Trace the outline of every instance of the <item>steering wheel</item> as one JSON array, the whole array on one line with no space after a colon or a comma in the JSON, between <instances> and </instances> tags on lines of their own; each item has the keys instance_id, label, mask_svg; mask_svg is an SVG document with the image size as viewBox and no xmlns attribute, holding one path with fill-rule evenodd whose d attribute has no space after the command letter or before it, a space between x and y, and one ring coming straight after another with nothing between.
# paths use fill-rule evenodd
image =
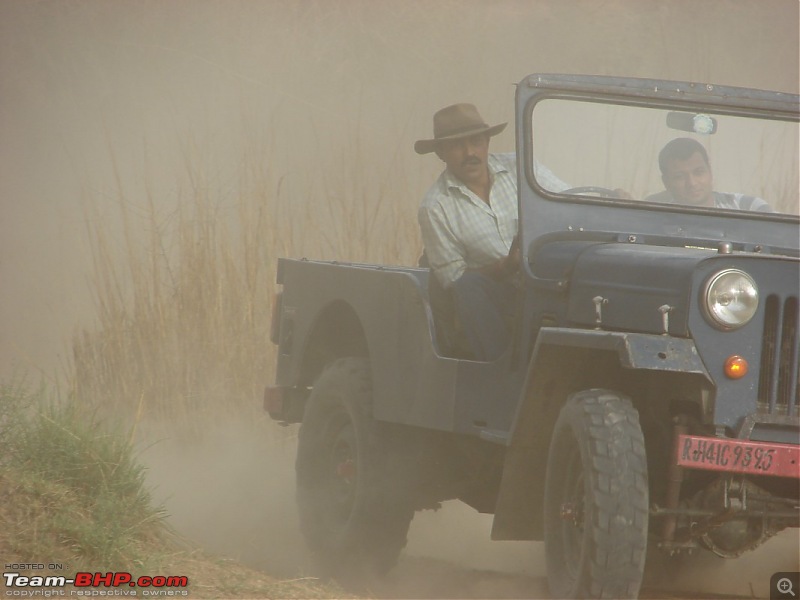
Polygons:
<instances>
[{"instance_id":1,"label":"steering wheel","mask_svg":"<svg viewBox=\"0 0 800 600\"><path fill-rule=\"evenodd\" d=\"M613 198L619 198L619 194L615 191L608 188L597 186L581 186L579 187L575 187L564 190L560 193L567 194L596 194L602 197Z\"/></svg>"}]
</instances>

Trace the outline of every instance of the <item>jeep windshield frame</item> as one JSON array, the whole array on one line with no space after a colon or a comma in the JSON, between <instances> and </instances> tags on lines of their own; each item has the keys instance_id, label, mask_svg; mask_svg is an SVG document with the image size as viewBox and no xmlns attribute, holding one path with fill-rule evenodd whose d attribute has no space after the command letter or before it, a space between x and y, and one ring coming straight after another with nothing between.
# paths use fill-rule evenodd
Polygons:
<instances>
[{"instance_id":1,"label":"jeep windshield frame","mask_svg":"<svg viewBox=\"0 0 800 600\"><path fill-rule=\"evenodd\" d=\"M517 88L517 154L519 177L521 247L526 257L549 240L575 239L635 242L660 245L717 248L721 242L731 243L733 249L791 256L800 256L800 219L797 215L798 196L796 169L789 177L789 197L781 200L794 214L698 207L650 200L650 195L658 192L653 183L660 175L657 160L653 159L656 176L651 173L647 201L640 190L637 198L613 198L599 189L567 194L539 180L533 166L537 157L548 157L546 142L534 130L542 108L556 103L593 108L604 105L623 108L631 113L659 110L659 115L673 113L669 118L684 131L668 130L665 123L659 136L704 138L693 132L686 133L687 118L700 114L699 126L709 132L716 129L716 120L757 119L789 124L793 136L800 127L800 95L703 84L627 78L563 75L535 74L524 79ZM557 136L560 129L579 140L581 123L566 119L549 127ZM572 152L576 165L583 158L583 146L574 149L574 142L564 153ZM569 183L569 174L553 169L555 176ZM626 190L626 181L621 180L614 186ZM662 141L649 153L656 157ZM740 190L746 194L758 195L758 190ZM551 147L558 144L558 139L551 136ZM593 182L579 181L577 187Z\"/></svg>"}]
</instances>

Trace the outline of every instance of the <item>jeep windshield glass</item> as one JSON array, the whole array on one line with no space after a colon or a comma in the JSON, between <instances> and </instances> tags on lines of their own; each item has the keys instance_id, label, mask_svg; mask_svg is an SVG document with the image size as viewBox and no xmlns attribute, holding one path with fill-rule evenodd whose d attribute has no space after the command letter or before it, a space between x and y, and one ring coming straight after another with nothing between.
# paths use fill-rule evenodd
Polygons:
<instances>
[{"instance_id":1,"label":"jeep windshield glass","mask_svg":"<svg viewBox=\"0 0 800 600\"><path fill-rule=\"evenodd\" d=\"M540 101L532 110L534 177L539 187L562 198L580 196L603 202L642 202L659 205L723 211L747 210L757 218L762 211L798 215L799 209L800 177L798 173L800 140L798 123L721 114L550 98Z\"/></svg>"}]
</instances>

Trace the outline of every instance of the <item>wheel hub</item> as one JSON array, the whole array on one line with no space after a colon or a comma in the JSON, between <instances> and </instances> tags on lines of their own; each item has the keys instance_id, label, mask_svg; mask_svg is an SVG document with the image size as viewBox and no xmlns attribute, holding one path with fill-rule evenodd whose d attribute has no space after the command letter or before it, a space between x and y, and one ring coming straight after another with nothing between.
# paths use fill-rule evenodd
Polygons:
<instances>
[{"instance_id":1,"label":"wheel hub","mask_svg":"<svg viewBox=\"0 0 800 600\"><path fill-rule=\"evenodd\" d=\"M355 479L356 471L355 462L352 458L348 458L336 464L335 472L338 477L348 483L351 483Z\"/></svg>"},{"instance_id":2,"label":"wheel hub","mask_svg":"<svg viewBox=\"0 0 800 600\"><path fill-rule=\"evenodd\" d=\"M560 507L559 516L562 520L567 522L576 527L582 526L583 520L583 512L580 506L574 502L563 502Z\"/></svg>"}]
</instances>

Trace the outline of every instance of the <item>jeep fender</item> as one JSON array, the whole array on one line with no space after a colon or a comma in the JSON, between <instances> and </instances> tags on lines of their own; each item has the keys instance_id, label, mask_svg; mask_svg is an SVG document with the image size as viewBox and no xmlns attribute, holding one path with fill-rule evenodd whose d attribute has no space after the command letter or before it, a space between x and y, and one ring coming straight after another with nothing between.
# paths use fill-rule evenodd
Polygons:
<instances>
[{"instance_id":1,"label":"jeep fender","mask_svg":"<svg viewBox=\"0 0 800 600\"><path fill-rule=\"evenodd\" d=\"M511 429L492 531L492 540L522 540L543 539L542 509L544 494L544 478L551 433L561 407L571 393L593 387L624 387L624 382L635 376L654 372L679 373L710 379L692 340L660 335L544 327L538 334L521 394L521 400Z\"/></svg>"}]
</instances>

